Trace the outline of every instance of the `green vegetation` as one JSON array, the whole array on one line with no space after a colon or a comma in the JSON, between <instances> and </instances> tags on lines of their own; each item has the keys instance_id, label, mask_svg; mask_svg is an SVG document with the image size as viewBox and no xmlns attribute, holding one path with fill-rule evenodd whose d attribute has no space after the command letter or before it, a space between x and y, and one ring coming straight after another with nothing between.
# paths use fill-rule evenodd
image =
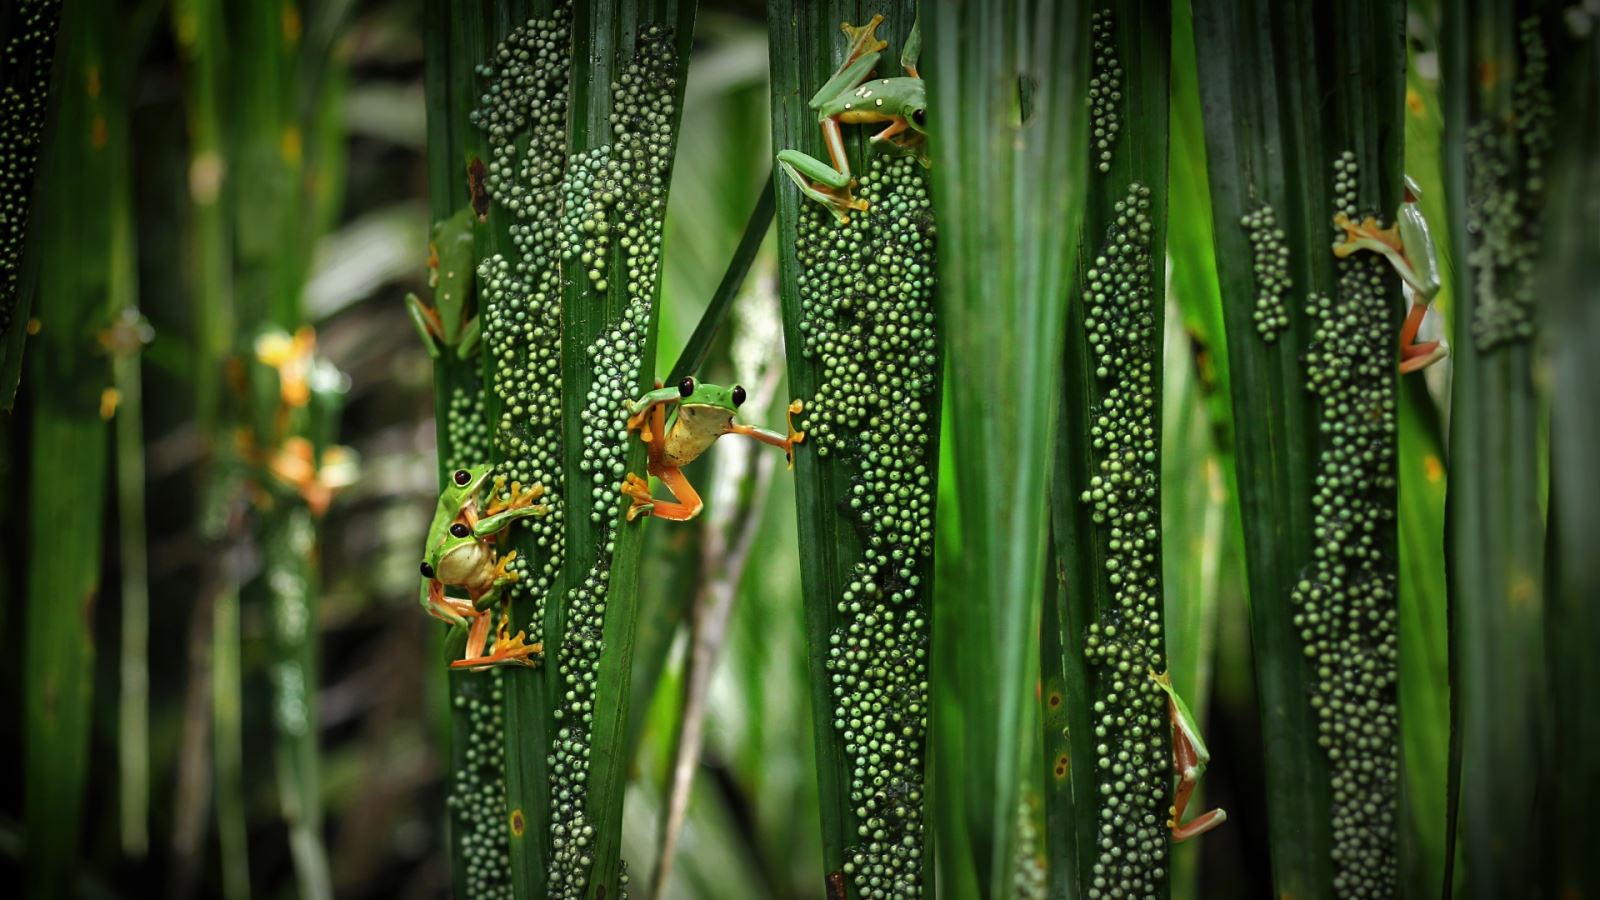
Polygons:
<instances>
[{"instance_id":1,"label":"green vegetation","mask_svg":"<svg viewBox=\"0 0 1600 900\"><path fill-rule=\"evenodd\" d=\"M447 0L19 0L0 14L0 397L0 499L0 630L17 647L0 680L14 740L0 742L0 868L30 896L606 898L1084 898L1586 896L1600 890L1589 859L1600 719L1583 691L1595 678L1595 351L1600 169L1600 19L1587 5L1526 0L826 2Z\"/></svg>"}]
</instances>

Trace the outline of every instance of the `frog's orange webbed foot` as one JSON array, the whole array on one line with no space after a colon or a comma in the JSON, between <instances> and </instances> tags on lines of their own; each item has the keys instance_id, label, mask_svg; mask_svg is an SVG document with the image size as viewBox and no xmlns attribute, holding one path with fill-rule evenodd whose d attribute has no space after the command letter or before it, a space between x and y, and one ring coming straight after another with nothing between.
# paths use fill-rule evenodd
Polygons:
<instances>
[{"instance_id":1,"label":"frog's orange webbed foot","mask_svg":"<svg viewBox=\"0 0 1600 900\"><path fill-rule=\"evenodd\" d=\"M517 550L511 550L497 560L494 571L496 584L515 582L519 577L518 573L510 570L509 565L517 556Z\"/></svg>"},{"instance_id":2,"label":"frog's orange webbed foot","mask_svg":"<svg viewBox=\"0 0 1600 900\"><path fill-rule=\"evenodd\" d=\"M536 483L526 490L521 489L520 482L512 481L508 493L505 489L505 477L497 476L494 483L491 500L484 513L485 518L513 509L543 509L535 506L534 502L544 495L542 484ZM509 499L502 499L502 495L509 493Z\"/></svg>"},{"instance_id":3,"label":"frog's orange webbed foot","mask_svg":"<svg viewBox=\"0 0 1600 900\"><path fill-rule=\"evenodd\" d=\"M620 489L622 494L631 498L633 502L627 513L627 520L631 522L641 515L650 515L655 507L655 501L649 490L648 480L630 471L625 477Z\"/></svg>"},{"instance_id":4,"label":"frog's orange webbed foot","mask_svg":"<svg viewBox=\"0 0 1600 900\"><path fill-rule=\"evenodd\" d=\"M804 411L804 404L802 400L797 398L791 402L787 408L786 417L786 422L788 430L786 454L789 469L793 470L793 445L801 443L805 440L805 431L796 431L793 421L793 416Z\"/></svg>"},{"instance_id":5,"label":"frog's orange webbed foot","mask_svg":"<svg viewBox=\"0 0 1600 900\"><path fill-rule=\"evenodd\" d=\"M1345 240L1333 244L1334 255L1342 259L1361 249L1368 249L1382 253L1403 253L1403 246L1396 226L1381 228L1374 217L1369 216L1359 223L1353 222L1345 213L1341 212L1334 216L1333 224L1346 232Z\"/></svg>"},{"instance_id":6,"label":"frog's orange webbed foot","mask_svg":"<svg viewBox=\"0 0 1600 900\"><path fill-rule=\"evenodd\" d=\"M497 635L492 652L479 657L463 659L452 662L451 668L479 669L500 665L536 666L542 655L542 642L527 643L525 632L520 631L514 636L508 636L502 633Z\"/></svg>"}]
</instances>

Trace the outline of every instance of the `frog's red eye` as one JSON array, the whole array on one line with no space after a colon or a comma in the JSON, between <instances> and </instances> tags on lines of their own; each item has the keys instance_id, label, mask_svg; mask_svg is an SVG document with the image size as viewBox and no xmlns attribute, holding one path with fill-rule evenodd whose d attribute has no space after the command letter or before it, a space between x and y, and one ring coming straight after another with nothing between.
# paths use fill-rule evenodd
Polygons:
<instances>
[{"instance_id":1,"label":"frog's red eye","mask_svg":"<svg viewBox=\"0 0 1600 900\"><path fill-rule=\"evenodd\" d=\"M741 386L737 385L732 389L731 396L732 402L735 407L742 405L746 398L746 390Z\"/></svg>"},{"instance_id":2,"label":"frog's red eye","mask_svg":"<svg viewBox=\"0 0 1600 900\"><path fill-rule=\"evenodd\" d=\"M465 524L457 522L451 525L449 530L452 535L457 538L466 538L471 531Z\"/></svg>"},{"instance_id":3,"label":"frog's red eye","mask_svg":"<svg viewBox=\"0 0 1600 900\"><path fill-rule=\"evenodd\" d=\"M455 471L453 475L453 479L456 485L463 487L467 485L471 480L471 475L467 470L461 469Z\"/></svg>"},{"instance_id":4,"label":"frog's red eye","mask_svg":"<svg viewBox=\"0 0 1600 900\"><path fill-rule=\"evenodd\" d=\"M679 384L678 389L681 397L688 398L693 392L695 388L693 377L687 376Z\"/></svg>"},{"instance_id":5,"label":"frog's red eye","mask_svg":"<svg viewBox=\"0 0 1600 900\"><path fill-rule=\"evenodd\" d=\"M435 572L432 566L425 561L420 564L420 572L423 577L428 578L432 578L435 576Z\"/></svg>"}]
</instances>

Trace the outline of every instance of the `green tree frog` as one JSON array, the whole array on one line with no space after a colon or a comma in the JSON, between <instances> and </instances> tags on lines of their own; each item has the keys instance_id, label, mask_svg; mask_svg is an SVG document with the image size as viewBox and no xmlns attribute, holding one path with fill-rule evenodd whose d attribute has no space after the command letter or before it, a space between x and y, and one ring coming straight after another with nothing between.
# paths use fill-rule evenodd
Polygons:
<instances>
[{"instance_id":1,"label":"green tree frog","mask_svg":"<svg viewBox=\"0 0 1600 900\"><path fill-rule=\"evenodd\" d=\"M509 500L498 499L504 489L504 478L495 478L492 494L496 497L479 513L480 496L491 475L492 466L482 465L454 471L440 496L425 544L425 557L419 568L422 578L419 601L428 613L450 624L469 629L465 652L452 666L475 668L496 664L532 664L530 658L543 650L539 644L526 644L524 633L509 634L508 600L501 589L515 581L517 575L506 567L516 556L515 550L497 558L493 548L499 534L516 519L548 513L547 508L533 504L544 492L539 484L527 490L512 482ZM489 627L496 616L490 613L496 601L502 602L494 651L486 652ZM449 596L445 588L459 587L469 595L466 601Z\"/></svg>"},{"instance_id":2,"label":"green tree frog","mask_svg":"<svg viewBox=\"0 0 1600 900\"><path fill-rule=\"evenodd\" d=\"M703 502L680 469L697 458L723 434L739 434L785 450L792 468L793 446L804 440L804 432L795 432L791 416L804 410L803 401L795 400L788 407L788 436L731 421L738 407L745 401L746 393L742 386L724 387L696 382L692 377L685 377L676 387L664 388L658 379L656 389L629 403L628 431L641 430L641 438L648 446L648 471L666 486L674 501L657 500L651 495L647 479L629 471L620 490L634 500L626 516L630 522L640 515L652 515L675 521L686 521L700 514ZM670 424L666 420L666 405L678 403Z\"/></svg>"},{"instance_id":3,"label":"green tree frog","mask_svg":"<svg viewBox=\"0 0 1600 900\"><path fill-rule=\"evenodd\" d=\"M1410 176L1405 176L1403 201L1398 212L1396 225L1386 229L1379 227L1375 218L1369 217L1357 225L1343 211L1334 216L1334 224L1345 231L1346 237L1332 246L1334 254L1341 259L1363 249L1383 254L1413 293L1413 302L1401 330L1400 345L1402 374L1418 371L1448 356L1448 344L1442 340L1416 344L1415 339L1429 306L1441 287L1440 271L1435 244L1420 207L1420 188Z\"/></svg>"},{"instance_id":4,"label":"green tree frog","mask_svg":"<svg viewBox=\"0 0 1600 900\"><path fill-rule=\"evenodd\" d=\"M1226 812L1221 809L1210 810L1183 825L1183 817L1194 790L1210 759L1209 753L1200 734L1198 725L1188 707L1172 686L1170 675L1165 672L1157 674L1152 671L1150 676L1167 696L1173 736L1173 767L1178 780L1168 825L1174 844L1201 835L1226 821Z\"/></svg>"},{"instance_id":5,"label":"green tree frog","mask_svg":"<svg viewBox=\"0 0 1600 900\"><path fill-rule=\"evenodd\" d=\"M477 349L480 337L480 325L477 316L468 314L475 272L474 245L474 229L477 219L471 207L464 207L449 218L435 225L430 246L430 286L434 288L435 306L429 307L413 294L407 294L406 300L408 312L431 358L438 359L442 348L452 348L456 358L468 360Z\"/></svg>"},{"instance_id":6,"label":"green tree frog","mask_svg":"<svg viewBox=\"0 0 1600 900\"><path fill-rule=\"evenodd\" d=\"M875 30L885 18L879 13L864 26L841 25L851 44L844 62L808 103L817 113L832 165L797 150L785 149L777 154L778 165L806 196L830 208L842 223L848 221L850 211L866 211L867 203L851 194L855 183L843 141L840 124L888 124L871 138L874 143L885 142L899 151L921 151L922 139L926 132L926 102L924 85L916 69L921 45L919 23L914 23L900 59L907 76L869 80L887 42L876 39Z\"/></svg>"}]
</instances>

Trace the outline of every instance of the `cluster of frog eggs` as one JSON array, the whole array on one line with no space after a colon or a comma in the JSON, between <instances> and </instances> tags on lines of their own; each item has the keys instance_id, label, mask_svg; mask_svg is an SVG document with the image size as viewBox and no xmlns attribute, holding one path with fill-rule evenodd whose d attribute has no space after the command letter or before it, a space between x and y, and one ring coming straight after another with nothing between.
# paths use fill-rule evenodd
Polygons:
<instances>
[{"instance_id":1,"label":"cluster of frog eggs","mask_svg":"<svg viewBox=\"0 0 1600 900\"><path fill-rule=\"evenodd\" d=\"M618 488L625 474L628 439L626 402L639 379L647 326L660 272L660 247L665 211L677 64L672 29L650 26L639 34L637 50L612 85L612 144L608 152L572 160L572 182L579 193L609 192L610 199L596 204L599 219L588 213L566 219L565 249L579 246L599 229L583 229L584 224L605 225L604 233L615 235L626 280L626 301L617 320L586 349L593 375L582 413L584 452L579 468L592 479L592 520L604 524L604 539L594 567L566 599L566 627L559 659L564 692L555 712L557 734L550 753L552 861L548 886L552 897L583 897L592 860L595 833L585 811L593 710L614 541L624 500Z\"/></svg>"},{"instance_id":2,"label":"cluster of frog eggs","mask_svg":"<svg viewBox=\"0 0 1600 900\"><path fill-rule=\"evenodd\" d=\"M505 816L504 774L505 770L503 694L503 670L493 669L481 677L454 680L454 706L466 716L468 726L461 745L462 763L454 769L448 803L453 831L461 849L468 896L490 900L508 900L512 897L509 841Z\"/></svg>"},{"instance_id":3,"label":"cluster of frog eggs","mask_svg":"<svg viewBox=\"0 0 1600 900\"><path fill-rule=\"evenodd\" d=\"M468 390L457 387L451 391L446 414L448 445L452 450L447 465L447 469L454 470L482 464L488 458L491 451L490 435L484 419L485 413L482 392L478 390Z\"/></svg>"},{"instance_id":4,"label":"cluster of frog eggs","mask_svg":"<svg viewBox=\"0 0 1600 900\"><path fill-rule=\"evenodd\" d=\"M1116 204L1106 240L1084 275L1085 334L1095 366L1097 401L1090 433L1097 468L1080 498L1107 542L1104 569L1114 601L1100 608L1088 631L1085 655L1093 674L1099 826L1090 898L1153 897L1166 874L1169 835L1166 824L1171 788L1171 754L1165 698L1150 673L1165 671L1161 634L1156 367L1159 343L1154 302L1154 259L1149 189L1135 182Z\"/></svg>"},{"instance_id":5,"label":"cluster of frog eggs","mask_svg":"<svg viewBox=\"0 0 1600 900\"><path fill-rule=\"evenodd\" d=\"M561 253L563 261L570 266L578 265L585 273L593 289L602 292L607 289L606 264L611 237L610 213L620 198L614 175L610 170L610 144L570 156L564 185L563 226L561 233Z\"/></svg>"},{"instance_id":6,"label":"cluster of frog eggs","mask_svg":"<svg viewBox=\"0 0 1600 900\"><path fill-rule=\"evenodd\" d=\"M1536 16L1523 21L1518 33L1522 51L1519 72L1513 91L1512 116L1507 122L1481 121L1467 131L1467 156L1469 179L1468 228L1474 243L1466 257L1473 271L1476 302L1471 333L1481 351L1503 343L1531 338L1534 332L1535 271L1540 237L1539 226L1545 188L1544 164L1552 141L1553 106L1547 84L1548 56Z\"/></svg>"},{"instance_id":7,"label":"cluster of frog eggs","mask_svg":"<svg viewBox=\"0 0 1600 900\"><path fill-rule=\"evenodd\" d=\"M310 634L312 615L307 577L309 561L315 551L315 529L309 509L303 503L282 507L277 524L279 539L268 543L264 563L265 578L272 591L271 622L273 640L279 651L271 672L275 721L281 733L295 737L305 736L311 728L311 698L308 688L308 674L300 654L292 649L304 646Z\"/></svg>"},{"instance_id":8,"label":"cluster of frog eggs","mask_svg":"<svg viewBox=\"0 0 1600 900\"><path fill-rule=\"evenodd\" d=\"M1305 358L1308 389L1319 398L1319 449L1313 506L1313 557L1293 591L1294 619L1317 677L1312 702L1319 719L1319 743L1328 755L1332 792L1332 831L1336 894L1343 897L1391 897L1396 879L1396 844L1398 712L1396 694L1398 678L1397 580L1388 550L1394 542L1396 407L1391 321L1392 299L1385 292L1385 263L1373 254L1358 254L1338 263L1337 298L1313 294L1308 310L1315 332ZM1356 164L1348 152L1335 162L1335 208L1356 218Z\"/></svg>"},{"instance_id":9,"label":"cluster of frog eggs","mask_svg":"<svg viewBox=\"0 0 1600 900\"><path fill-rule=\"evenodd\" d=\"M1122 69L1113 38L1112 13L1108 10L1094 12L1091 18L1093 50L1093 72L1089 85L1090 112L1095 150L1098 154L1097 168L1102 174L1110 171L1112 157L1112 147L1121 128L1117 110L1121 100Z\"/></svg>"},{"instance_id":10,"label":"cluster of frog eggs","mask_svg":"<svg viewBox=\"0 0 1600 900\"><path fill-rule=\"evenodd\" d=\"M1289 252L1286 234L1279 225L1272 207L1265 204L1241 217L1241 225L1247 233L1252 248L1253 266L1256 289L1254 320L1258 334L1268 342L1275 340L1279 333L1289 325L1289 313L1285 297L1293 286L1289 273Z\"/></svg>"},{"instance_id":11,"label":"cluster of frog eggs","mask_svg":"<svg viewBox=\"0 0 1600 900\"><path fill-rule=\"evenodd\" d=\"M1047 900L1049 893L1048 867L1040 850L1040 835L1035 822L1034 805L1025 799L1018 807L1017 828L1017 843L1013 876L1013 896L1019 900Z\"/></svg>"},{"instance_id":12,"label":"cluster of frog eggs","mask_svg":"<svg viewBox=\"0 0 1600 900\"><path fill-rule=\"evenodd\" d=\"M477 67L477 76L488 84L469 120L486 134L491 153L484 184L497 205L510 211L518 223L544 222L543 237L552 237L554 217L543 219L557 201L566 149L566 120L571 50L571 4L559 1L548 18L532 19L513 30L497 48L492 62Z\"/></svg>"},{"instance_id":13,"label":"cluster of frog eggs","mask_svg":"<svg viewBox=\"0 0 1600 900\"><path fill-rule=\"evenodd\" d=\"M546 493L539 501L550 509L549 515L518 520L533 534L543 565L535 572L531 558L521 555L508 567L520 577L511 590L535 598L529 631L540 632L544 602L564 554L561 487L560 368L561 344L560 280L555 229L561 207L561 174L565 165L567 90L570 65L570 7L559 2L550 17L530 20L512 31L497 49L492 62L477 68L487 86L470 118L484 132L491 152L484 184L496 204L511 214L512 260L498 254L483 261L478 268L485 351L491 359L491 381L502 411L494 432L500 455L496 473L524 486L541 485Z\"/></svg>"},{"instance_id":14,"label":"cluster of frog eggs","mask_svg":"<svg viewBox=\"0 0 1600 900\"><path fill-rule=\"evenodd\" d=\"M7 72L19 76L8 80L0 94L0 335L4 335L11 326L19 293L21 256L47 101L53 50L61 6L60 0L20 0L11 15L4 55Z\"/></svg>"},{"instance_id":15,"label":"cluster of frog eggs","mask_svg":"<svg viewBox=\"0 0 1600 900\"><path fill-rule=\"evenodd\" d=\"M571 168L578 192L596 196L598 219L586 215L571 221L582 226L616 235L626 279L626 303L618 320L586 348L593 375L583 409L584 454L580 469L591 477L593 497L592 520L614 523L626 500L618 488L625 474L625 459L628 447L627 402L639 382L642 353L653 300L660 273L660 248L665 211L671 143L671 116L676 88L675 53L669 30L654 25L640 34L637 52L613 84L612 147L608 153L588 157L605 163L598 171L577 164ZM578 234L568 234L566 247L582 244ZM595 286L604 283L603 271Z\"/></svg>"},{"instance_id":16,"label":"cluster of frog eggs","mask_svg":"<svg viewBox=\"0 0 1600 900\"><path fill-rule=\"evenodd\" d=\"M797 238L804 356L820 365L819 389L806 408L807 439L820 457L838 456L852 471L847 513L856 523L863 550L837 608L844 626L830 636L829 660L835 705L832 717L852 766L850 795L857 822L856 844L847 851L844 872L862 898L922 896L924 787L922 776L928 689L928 620L918 569L931 549L933 521L932 423L930 416L938 365L933 308L935 254L931 205L923 168L911 157L874 157L858 186L870 209L841 225L817 206L805 204Z\"/></svg>"}]
</instances>

